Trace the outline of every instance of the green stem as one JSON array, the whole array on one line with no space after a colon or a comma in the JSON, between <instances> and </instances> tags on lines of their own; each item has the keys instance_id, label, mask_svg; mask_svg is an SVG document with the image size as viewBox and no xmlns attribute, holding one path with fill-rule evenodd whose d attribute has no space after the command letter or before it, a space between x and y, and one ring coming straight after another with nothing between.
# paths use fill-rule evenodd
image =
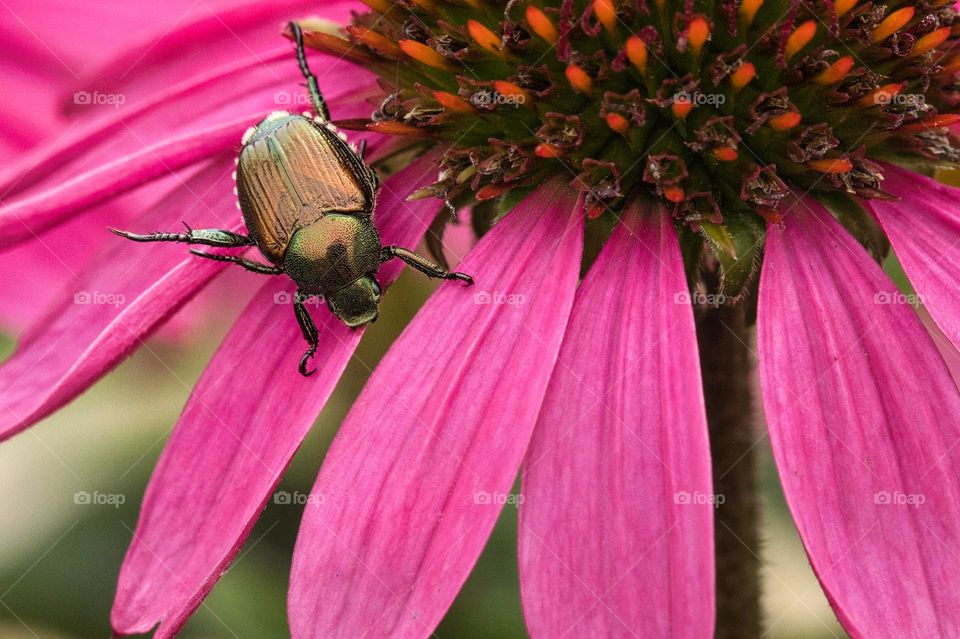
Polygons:
<instances>
[{"instance_id":1,"label":"green stem","mask_svg":"<svg viewBox=\"0 0 960 639\"><path fill-rule=\"evenodd\" d=\"M713 468L714 492L723 496L723 504L716 510L715 525L717 605L716 639L748 639L760 636L759 523L755 452L756 434L753 427L753 401L751 383L753 374L752 331L746 320L745 303L731 307L723 306L706 310L698 317L697 328L710 437Z\"/></svg>"}]
</instances>

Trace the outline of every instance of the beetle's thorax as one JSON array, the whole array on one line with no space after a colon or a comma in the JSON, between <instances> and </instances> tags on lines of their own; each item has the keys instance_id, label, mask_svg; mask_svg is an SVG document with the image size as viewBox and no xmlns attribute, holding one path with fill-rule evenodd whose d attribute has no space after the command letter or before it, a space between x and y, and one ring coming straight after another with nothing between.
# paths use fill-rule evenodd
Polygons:
<instances>
[{"instance_id":1,"label":"beetle's thorax","mask_svg":"<svg viewBox=\"0 0 960 639\"><path fill-rule=\"evenodd\" d=\"M284 269L304 293L318 295L329 295L362 277L375 274L379 267L381 247L380 237L370 219L348 214L328 214L310 225L296 231L293 235L284 258Z\"/></svg>"}]
</instances>

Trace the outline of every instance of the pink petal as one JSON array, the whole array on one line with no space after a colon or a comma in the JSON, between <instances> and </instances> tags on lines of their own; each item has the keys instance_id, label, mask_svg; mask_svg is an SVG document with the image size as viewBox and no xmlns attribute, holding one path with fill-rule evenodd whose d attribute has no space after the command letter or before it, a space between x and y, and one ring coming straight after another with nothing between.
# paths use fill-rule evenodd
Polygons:
<instances>
[{"instance_id":1,"label":"pink petal","mask_svg":"<svg viewBox=\"0 0 960 639\"><path fill-rule=\"evenodd\" d=\"M33 58L49 59L50 69L67 77L72 77L92 62L114 55L117 50L127 47L149 34L182 20L191 7L197 6L195 0L166 0L162 2L132 2L128 0L101 0L83 5L82 11L77 11L77 4L71 0L4 0L4 11L0 16L0 27L6 37L0 40L0 46L9 45L12 53L27 54ZM205 0L205 5L220 7L239 4L237 0Z\"/></svg>"},{"instance_id":2,"label":"pink petal","mask_svg":"<svg viewBox=\"0 0 960 639\"><path fill-rule=\"evenodd\" d=\"M140 245L115 238L110 250L58 296L60 301L45 313L23 338L15 353L0 369L0 439L10 437L69 402L138 346L153 330L222 270L224 264L189 256L182 245ZM151 230L173 225L171 209L178 215L235 228L240 226L231 191L232 158L224 157L212 162L165 198L138 223ZM113 238L102 226L99 232Z\"/></svg>"},{"instance_id":3,"label":"pink petal","mask_svg":"<svg viewBox=\"0 0 960 639\"><path fill-rule=\"evenodd\" d=\"M960 280L960 189L952 188L914 172L886 165L884 189L901 197L899 202L870 201L868 205L878 219L887 235L911 282L919 293L922 303L955 347L960 348L960 296L957 291Z\"/></svg>"},{"instance_id":4,"label":"pink petal","mask_svg":"<svg viewBox=\"0 0 960 639\"><path fill-rule=\"evenodd\" d=\"M100 254L104 244L111 243L114 247L116 237L104 232L106 226L122 226L129 217L120 208L131 205L127 200L136 195L147 195L139 192L98 207L89 215L70 220L33 241L26 242L0 254L0 272L17 273L17 277L0 277L0 329L18 334L39 319L52 304L59 304L64 295L64 286L79 273L87 269L92 259ZM152 203L170 191L169 186L158 182L140 190L153 192Z\"/></svg>"},{"instance_id":5,"label":"pink petal","mask_svg":"<svg viewBox=\"0 0 960 639\"><path fill-rule=\"evenodd\" d=\"M960 609L955 598L960 590L960 459L960 396L931 340L909 305L881 303L897 290L867 253L818 203L808 200L787 215L782 227L770 226L760 286L758 337L761 386L771 440L785 494L814 569L841 622L853 637L944 637L960 635Z\"/></svg>"},{"instance_id":6,"label":"pink petal","mask_svg":"<svg viewBox=\"0 0 960 639\"><path fill-rule=\"evenodd\" d=\"M309 108L299 69L296 64L292 44L279 41L269 51L257 52L252 56L244 50L241 59L212 69L204 68L173 85L159 85L155 93L93 117L76 119L56 139L0 168L0 181L10 193L19 193L39 183L56 184L122 156L140 151L149 144L163 142L173 136L184 137L235 118L239 115L252 114L247 126L251 126L268 113L280 109L302 111ZM309 57L313 67L328 70L322 89L335 118L348 118L369 115L369 106L362 91L368 92L376 86L369 82L364 72L341 60L334 61L328 56L314 55Z\"/></svg>"},{"instance_id":7,"label":"pink petal","mask_svg":"<svg viewBox=\"0 0 960 639\"><path fill-rule=\"evenodd\" d=\"M925 328L933 339L951 374L960 388L960 351L949 341L930 316L929 311L922 307L918 309L918 314Z\"/></svg>"},{"instance_id":8,"label":"pink petal","mask_svg":"<svg viewBox=\"0 0 960 639\"><path fill-rule=\"evenodd\" d=\"M349 330L324 307L312 311L322 341L313 362L318 372L307 381L297 373L297 363L306 346L288 301L294 287L285 279L268 282L247 308L220 347L193 392L152 477L133 540L122 567L112 615L113 629L122 634L146 632L159 622L156 638L175 634L213 586L241 546L287 464L327 400L363 333ZM407 203L404 198L411 190L432 180L436 159L427 155L387 181L381 194L376 217L384 242L415 246L438 209L435 199ZM390 283L400 271L400 264L391 264L380 271L381 282Z\"/></svg>"},{"instance_id":9,"label":"pink petal","mask_svg":"<svg viewBox=\"0 0 960 639\"><path fill-rule=\"evenodd\" d=\"M305 511L295 551L291 576L289 615L293 637L427 637L440 620L474 564L498 516L525 452L558 351L574 294L580 264L582 221L568 186L554 183L528 197L477 244L458 269L474 275L477 284L471 290L454 281L443 284L384 357L345 421L325 461ZM485 495L495 497L492 503L483 503Z\"/></svg>"},{"instance_id":10,"label":"pink petal","mask_svg":"<svg viewBox=\"0 0 960 639\"><path fill-rule=\"evenodd\" d=\"M15 199L0 207L0 247L7 247L32 238L70 215L88 208L146 182L157 178L236 146L243 132L256 117L250 114L242 118L201 131L170 139L122 157L37 193Z\"/></svg>"},{"instance_id":11,"label":"pink petal","mask_svg":"<svg viewBox=\"0 0 960 639\"><path fill-rule=\"evenodd\" d=\"M9 95L30 96L30 100L13 99L0 101L0 151L8 162L21 152L44 140L61 123L54 107L58 93L60 77L56 74L32 68L33 60L20 58L20 52L11 53L5 37L8 25L0 24L0 82Z\"/></svg>"},{"instance_id":12,"label":"pink petal","mask_svg":"<svg viewBox=\"0 0 960 639\"><path fill-rule=\"evenodd\" d=\"M200 70L213 68L259 52L271 50L283 41L282 30L287 21L312 16L340 23L348 21L352 10L363 11L369 8L354 0L326 0L319 3L314 0L243 0L219 7L200 2L193 5L192 10L173 23L147 34L111 59L100 68L88 73L73 90L98 90L104 93L121 93L132 103L164 86L169 86L196 74ZM71 99L66 106L71 111L89 111L90 107L74 104Z\"/></svg>"},{"instance_id":13,"label":"pink petal","mask_svg":"<svg viewBox=\"0 0 960 639\"><path fill-rule=\"evenodd\" d=\"M77 75L94 61L130 45L131 38L142 37L146 28L154 30L170 24L182 16L194 0L172 0L132 3L128 0L99 0L95 3L86 3L80 12L72 0L8 0L0 13L0 84L10 96L29 96L29 99L11 99L0 102L0 151L21 151L45 139L58 136L65 129L60 100L65 87L77 80ZM12 153L2 153L3 158L13 158Z\"/></svg>"},{"instance_id":14,"label":"pink petal","mask_svg":"<svg viewBox=\"0 0 960 639\"><path fill-rule=\"evenodd\" d=\"M577 292L572 316L524 467L519 546L521 586L528 629L533 637L711 637L713 629L714 605L712 484L705 412L695 330L681 252L669 216L646 211L615 231Z\"/></svg>"}]
</instances>

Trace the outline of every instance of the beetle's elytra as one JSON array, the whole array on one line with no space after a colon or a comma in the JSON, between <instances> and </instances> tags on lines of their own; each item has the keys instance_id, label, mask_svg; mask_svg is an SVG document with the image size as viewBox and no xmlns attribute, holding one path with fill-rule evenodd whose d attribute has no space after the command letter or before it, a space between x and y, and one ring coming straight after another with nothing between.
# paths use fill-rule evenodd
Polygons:
<instances>
[{"instance_id":1,"label":"beetle's elytra","mask_svg":"<svg viewBox=\"0 0 960 639\"><path fill-rule=\"evenodd\" d=\"M270 265L240 257L190 250L199 257L232 262L259 274L290 276L299 288L293 307L308 347L299 364L301 375L310 376L307 365L317 348L318 332L303 302L314 296L323 297L331 311L349 327L358 327L376 320L382 291L376 277L380 264L395 257L433 278L456 279L472 284L471 276L446 270L414 252L395 246L383 246L372 218L379 184L377 173L363 161L363 149L353 148L331 123L327 106L306 60L301 30L297 23L290 23L300 68L305 78L316 117L279 112L271 113L244 135L237 165L237 194L248 236L221 229L187 229L187 233L165 233L137 234L111 229L115 234L139 242L167 241L221 247L257 246Z\"/></svg>"}]
</instances>

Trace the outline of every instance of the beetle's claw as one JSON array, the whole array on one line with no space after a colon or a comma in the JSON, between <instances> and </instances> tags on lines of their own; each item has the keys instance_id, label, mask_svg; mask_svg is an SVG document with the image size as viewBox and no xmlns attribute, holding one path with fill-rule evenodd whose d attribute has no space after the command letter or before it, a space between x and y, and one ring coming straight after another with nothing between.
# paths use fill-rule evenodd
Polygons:
<instances>
[{"instance_id":1,"label":"beetle's claw","mask_svg":"<svg viewBox=\"0 0 960 639\"><path fill-rule=\"evenodd\" d=\"M305 352L300 361L299 366L299 371L302 376L309 377L316 373L316 369L307 370L307 365L309 361L315 354L315 348L311 347Z\"/></svg>"},{"instance_id":2,"label":"beetle's claw","mask_svg":"<svg viewBox=\"0 0 960 639\"><path fill-rule=\"evenodd\" d=\"M143 242L154 241L157 234L137 234L121 230L111 227L107 227L109 231L116 235L132 241Z\"/></svg>"},{"instance_id":3,"label":"beetle's claw","mask_svg":"<svg viewBox=\"0 0 960 639\"><path fill-rule=\"evenodd\" d=\"M448 276L452 279L457 279L464 282L468 286L473 286L474 282L473 278L469 275L464 273L458 272L451 272Z\"/></svg>"}]
</instances>

